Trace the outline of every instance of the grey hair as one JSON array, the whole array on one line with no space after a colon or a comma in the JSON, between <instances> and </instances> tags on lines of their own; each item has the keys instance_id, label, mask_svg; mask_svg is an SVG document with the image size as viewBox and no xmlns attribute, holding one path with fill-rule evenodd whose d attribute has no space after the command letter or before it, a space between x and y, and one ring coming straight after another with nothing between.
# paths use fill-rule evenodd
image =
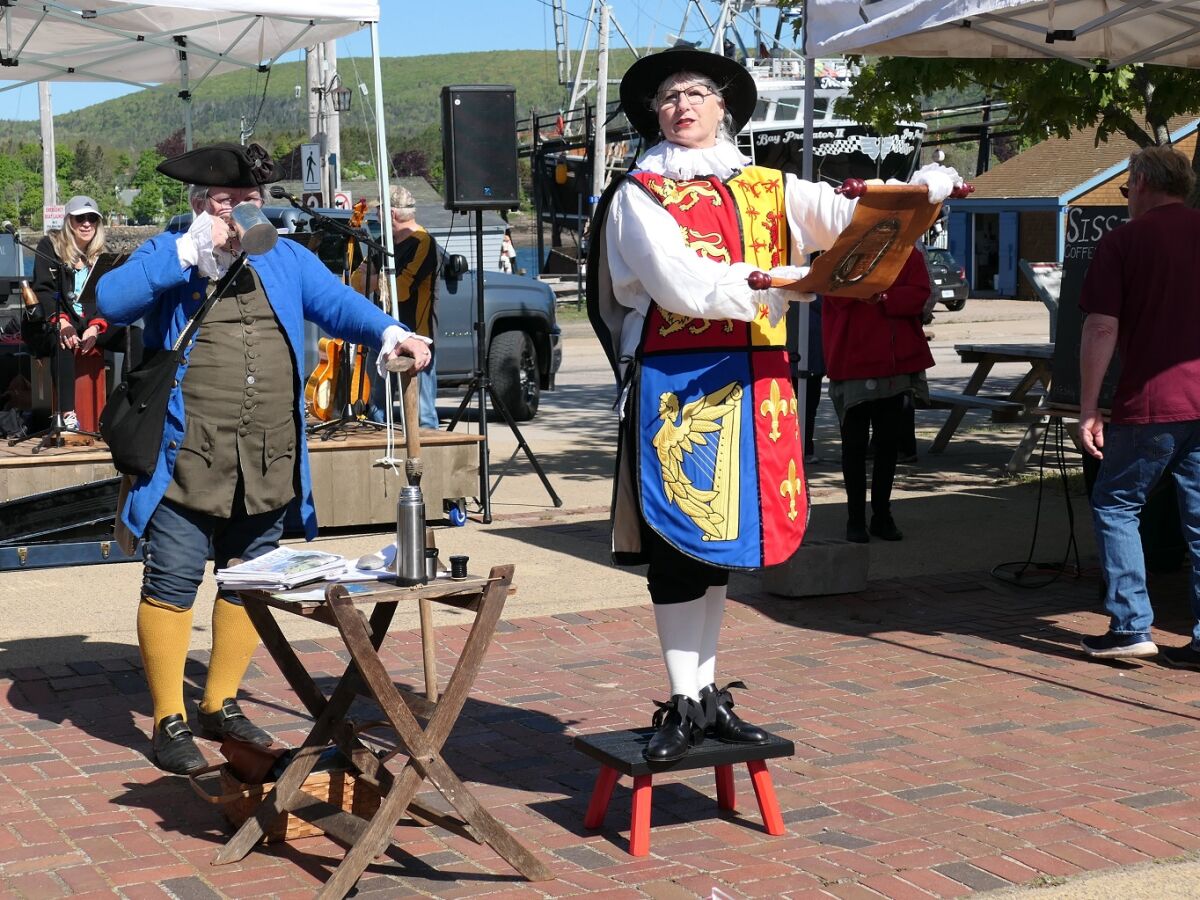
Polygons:
<instances>
[{"instance_id":1,"label":"grey hair","mask_svg":"<svg viewBox=\"0 0 1200 900\"><path fill-rule=\"evenodd\" d=\"M390 190L390 202L391 210L401 222L415 220L416 206L414 197L408 189L402 185L393 185Z\"/></svg>"},{"instance_id":2,"label":"grey hair","mask_svg":"<svg viewBox=\"0 0 1200 900\"><path fill-rule=\"evenodd\" d=\"M667 94L675 84L686 83L699 85L717 94L724 104L723 88L707 76L695 72L683 71L668 76L659 86L652 99L652 110L657 112ZM732 115L727 108L718 127L717 137L718 141L734 142L734 124Z\"/></svg>"},{"instance_id":3,"label":"grey hair","mask_svg":"<svg viewBox=\"0 0 1200 900\"><path fill-rule=\"evenodd\" d=\"M198 204L202 204L206 200L208 191L210 190L210 186L193 184L189 186L188 193L189 204L194 210Z\"/></svg>"}]
</instances>

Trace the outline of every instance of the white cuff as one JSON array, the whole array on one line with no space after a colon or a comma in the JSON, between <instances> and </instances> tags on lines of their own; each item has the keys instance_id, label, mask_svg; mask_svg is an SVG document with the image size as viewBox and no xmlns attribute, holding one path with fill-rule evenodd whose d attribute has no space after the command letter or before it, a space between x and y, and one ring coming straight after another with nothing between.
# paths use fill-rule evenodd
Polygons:
<instances>
[{"instance_id":1,"label":"white cuff","mask_svg":"<svg viewBox=\"0 0 1200 900\"><path fill-rule=\"evenodd\" d=\"M398 325L390 325L384 331L380 339L381 348L376 361L376 367L379 375L386 378L389 373L385 367L385 362L388 356L397 345L406 340L414 337L427 344L432 344L432 339L406 330Z\"/></svg>"}]
</instances>

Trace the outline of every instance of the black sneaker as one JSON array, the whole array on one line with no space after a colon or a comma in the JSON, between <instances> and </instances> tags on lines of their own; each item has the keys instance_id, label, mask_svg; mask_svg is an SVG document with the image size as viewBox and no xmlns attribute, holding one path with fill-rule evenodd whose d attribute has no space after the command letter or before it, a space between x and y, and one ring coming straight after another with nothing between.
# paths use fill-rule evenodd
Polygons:
<instances>
[{"instance_id":1,"label":"black sneaker","mask_svg":"<svg viewBox=\"0 0 1200 900\"><path fill-rule=\"evenodd\" d=\"M1180 647L1167 647L1159 649L1159 660L1166 665L1174 668L1200 670L1200 650L1190 643Z\"/></svg>"},{"instance_id":2,"label":"black sneaker","mask_svg":"<svg viewBox=\"0 0 1200 900\"><path fill-rule=\"evenodd\" d=\"M891 541L898 541L902 540L903 536L891 515L873 515L871 521L869 530L871 535L876 536L884 540Z\"/></svg>"},{"instance_id":3,"label":"black sneaker","mask_svg":"<svg viewBox=\"0 0 1200 900\"><path fill-rule=\"evenodd\" d=\"M1081 647L1088 656L1095 658L1109 659L1120 658L1145 658L1154 656L1160 652L1149 635L1145 633L1133 634L1118 634L1110 631L1095 637L1086 637L1081 640Z\"/></svg>"}]
</instances>

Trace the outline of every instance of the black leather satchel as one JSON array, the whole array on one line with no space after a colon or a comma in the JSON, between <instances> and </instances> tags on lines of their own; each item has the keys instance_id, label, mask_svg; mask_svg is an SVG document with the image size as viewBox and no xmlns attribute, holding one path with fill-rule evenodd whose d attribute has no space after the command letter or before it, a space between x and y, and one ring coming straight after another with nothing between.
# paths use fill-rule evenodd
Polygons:
<instances>
[{"instance_id":1,"label":"black leather satchel","mask_svg":"<svg viewBox=\"0 0 1200 900\"><path fill-rule=\"evenodd\" d=\"M122 474L138 477L151 475L156 468L162 441L166 412L181 358L204 317L215 302L223 296L244 265L244 253L234 263L210 293L205 302L191 319L172 347L149 352L139 365L130 370L108 399L99 419L99 431L111 454L115 468Z\"/></svg>"}]
</instances>

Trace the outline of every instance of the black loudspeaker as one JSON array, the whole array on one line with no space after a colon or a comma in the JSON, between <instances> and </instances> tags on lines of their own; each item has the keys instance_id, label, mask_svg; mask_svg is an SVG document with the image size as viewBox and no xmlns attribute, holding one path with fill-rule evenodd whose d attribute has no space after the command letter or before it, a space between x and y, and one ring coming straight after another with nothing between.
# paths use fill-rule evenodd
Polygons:
<instances>
[{"instance_id":1,"label":"black loudspeaker","mask_svg":"<svg viewBox=\"0 0 1200 900\"><path fill-rule=\"evenodd\" d=\"M515 88L507 85L452 85L442 87L443 141L443 162L445 174L445 208L451 210L492 209L517 209L519 205L519 185L517 159Z\"/></svg>"}]
</instances>

